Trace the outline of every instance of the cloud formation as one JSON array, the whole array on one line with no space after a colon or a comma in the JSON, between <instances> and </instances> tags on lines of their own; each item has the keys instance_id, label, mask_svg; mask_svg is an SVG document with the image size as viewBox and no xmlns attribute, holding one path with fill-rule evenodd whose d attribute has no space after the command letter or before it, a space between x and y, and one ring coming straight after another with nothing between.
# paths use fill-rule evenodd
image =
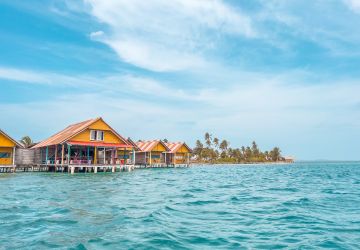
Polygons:
<instances>
[{"instance_id":1,"label":"cloud formation","mask_svg":"<svg viewBox=\"0 0 360 250\"><path fill-rule=\"evenodd\" d=\"M196 1L186 0L164 1L159 0L151 1L127 1L123 0L119 1L109 0L110 1L85 0L87 4L91 6L91 14L102 23L108 25L109 29L105 34L92 33L92 38L105 43L115 50L121 59L142 68L157 71L167 71L186 70L204 66L206 60L202 51L209 49L219 36L226 34L253 37L257 35L251 24L251 19L238 11L234 11L231 7L219 0L204 0Z\"/></svg>"}]
</instances>

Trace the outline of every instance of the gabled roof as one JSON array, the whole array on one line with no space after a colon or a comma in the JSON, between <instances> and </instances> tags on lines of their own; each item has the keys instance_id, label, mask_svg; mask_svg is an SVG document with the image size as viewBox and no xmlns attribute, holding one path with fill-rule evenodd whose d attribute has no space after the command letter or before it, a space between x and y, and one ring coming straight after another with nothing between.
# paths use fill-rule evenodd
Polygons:
<instances>
[{"instance_id":1,"label":"gabled roof","mask_svg":"<svg viewBox=\"0 0 360 250\"><path fill-rule=\"evenodd\" d=\"M23 145L21 144L17 141L11 137L2 130L0 128L0 134L4 135L4 136L14 143L19 147L23 148Z\"/></svg>"},{"instance_id":2,"label":"gabled roof","mask_svg":"<svg viewBox=\"0 0 360 250\"><path fill-rule=\"evenodd\" d=\"M85 130L91 125L96 122L100 120L104 122L107 126L108 125L112 132L116 135L127 144L127 140L120 135L114 130L100 117L97 118L88 120L78 123L70 125L66 128L47 139L39 143L32 147L33 148L45 147L48 146L61 144L71 139L72 138Z\"/></svg>"},{"instance_id":3,"label":"gabled roof","mask_svg":"<svg viewBox=\"0 0 360 250\"><path fill-rule=\"evenodd\" d=\"M165 147L166 151L170 151L170 150L165 143L160 140L152 140L150 141L140 141L136 142L137 147L143 152L148 152L152 151L153 148L159 143Z\"/></svg>"},{"instance_id":4,"label":"gabled roof","mask_svg":"<svg viewBox=\"0 0 360 250\"><path fill-rule=\"evenodd\" d=\"M128 138L127 141L132 147L133 145L133 148L137 151L141 151L141 150L134 141L130 138Z\"/></svg>"},{"instance_id":5,"label":"gabled roof","mask_svg":"<svg viewBox=\"0 0 360 250\"><path fill-rule=\"evenodd\" d=\"M192 151L192 149L184 142L171 142L169 143L165 143L170 150L171 153L175 153L183 146L185 146L191 153Z\"/></svg>"}]
</instances>

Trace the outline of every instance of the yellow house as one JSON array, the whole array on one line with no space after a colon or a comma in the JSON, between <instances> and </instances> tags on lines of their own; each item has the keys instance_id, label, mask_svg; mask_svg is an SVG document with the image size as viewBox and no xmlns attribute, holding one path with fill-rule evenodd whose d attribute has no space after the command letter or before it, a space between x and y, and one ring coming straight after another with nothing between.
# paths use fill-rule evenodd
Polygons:
<instances>
[{"instance_id":1,"label":"yellow house","mask_svg":"<svg viewBox=\"0 0 360 250\"><path fill-rule=\"evenodd\" d=\"M0 128L0 166L15 166L15 157L16 147L22 147L17 141L13 139L3 131Z\"/></svg>"},{"instance_id":2,"label":"yellow house","mask_svg":"<svg viewBox=\"0 0 360 250\"><path fill-rule=\"evenodd\" d=\"M168 164L175 164L173 165L180 164L189 164L190 162L190 155L192 151L190 147L184 142L177 142L173 143L166 143L166 145L170 150L170 152L168 156Z\"/></svg>"},{"instance_id":3,"label":"yellow house","mask_svg":"<svg viewBox=\"0 0 360 250\"><path fill-rule=\"evenodd\" d=\"M138 149L136 152L136 164L150 165L155 164L166 164L167 160L166 161L167 153L170 151L166 144L160 140L154 140L150 141L140 141L136 142L136 145Z\"/></svg>"},{"instance_id":4,"label":"yellow house","mask_svg":"<svg viewBox=\"0 0 360 250\"><path fill-rule=\"evenodd\" d=\"M71 125L63 130L31 148L39 150L37 164L56 165L118 165L127 163L119 156L124 155L123 151L130 151L133 147L119 134L112 128L100 117Z\"/></svg>"}]
</instances>

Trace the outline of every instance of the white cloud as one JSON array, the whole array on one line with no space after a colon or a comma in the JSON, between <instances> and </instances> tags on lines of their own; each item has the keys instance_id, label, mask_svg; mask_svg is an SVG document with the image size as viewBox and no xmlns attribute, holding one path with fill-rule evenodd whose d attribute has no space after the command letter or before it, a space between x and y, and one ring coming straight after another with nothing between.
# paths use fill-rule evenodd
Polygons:
<instances>
[{"instance_id":1,"label":"white cloud","mask_svg":"<svg viewBox=\"0 0 360 250\"><path fill-rule=\"evenodd\" d=\"M323 148L311 148L311 152L301 154L311 142L319 138L333 145L338 151L333 153L333 158L339 158L347 152L340 144L353 139L354 135L360 128L359 94L360 90L359 81L342 80L314 85L304 79L304 74L296 72L284 75L244 74L240 73L225 85L187 89L149 78L137 77L131 75L81 76L55 75L61 79L78 78L78 83L90 91L90 94L71 90L65 93L59 93L56 99L6 104L0 102L0 111L7 119L1 123L4 128L11 128L13 123L20 123L25 119L29 125L16 136L21 137L24 133L37 134L37 140L42 139L70 123L96 116L103 116L121 133L136 139L143 138L147 139L168 137L173 140L186 140L191 144L206 131L211 132L231 140L233 147L249 143L254 139L266 149L275 144L280 146L286 154L295 154L299 157L327 157ZM41 72L30 73L34 79L46 79L45 82L58 82L50 78L51 74L47 71L41 77ZM39 123L45 115L48 122ZM13 70L20 75L24 75L21 70ZM68 87L77 88L73 84Z\"/></svg>"},{"instance_id":2,"label":"white cloud","mask_svg":"<svg viewBox=\"0 0 360 250\"><path fill-rule=\"evenodd\" d=\"M355 12L360 13L360 0L344 0L345 4L347 4L348 7Z\"/></svg>"},{"instance_id":3,"label":"white cloud","mask_svg":"<svg viewBox=\"0 0 360 250\"><path fill-rule=\"evenodd\" d=\"M91 7L91 14L101 22L109 26L109 31L97 38L97 33L92 33L92 37L107 44L116 51L122 60L140 67L156 71L169 71L189 69L204 66L205 60L202 51L211 48L219 35L223 33L252 37L256 35L251 23L250 18L234 10L220 0L201 0L197 1L187 0L163 1L158 0L146 1L137 0L133 1L117 0L102 1L94 0L85 0Z\"/></svg>"},{"instance_id":4,"label":"white cloud","mask_svg":"<svg viewBox=\"0 0 360 250\"><path fill-rule=\"evenodd\" d=\"M90 34L90 38L95 39L93 40L97 39L100 39L104 34L104 32L100 30L100 31L91 32Z\"/></svg>"}]
</instances>

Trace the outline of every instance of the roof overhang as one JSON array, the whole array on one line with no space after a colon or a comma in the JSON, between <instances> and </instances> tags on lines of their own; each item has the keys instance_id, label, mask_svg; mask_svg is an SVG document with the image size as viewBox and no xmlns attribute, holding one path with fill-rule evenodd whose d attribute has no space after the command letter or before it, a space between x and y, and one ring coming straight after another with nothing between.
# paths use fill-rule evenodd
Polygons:
<instances>
[{"instance_id":1,"label":"roof overhang","mask_svg":"<svg viewBox=\"0 0 360 250\"><path fill-rule=\"evenodd\" d=\"M126 144L113 143L97 142L91 142L73 141L68 141L67 144L73 146L71 145L84 146L102 147L117 148L132 148L133 146Z\"/></svg>"}]
</instances>

